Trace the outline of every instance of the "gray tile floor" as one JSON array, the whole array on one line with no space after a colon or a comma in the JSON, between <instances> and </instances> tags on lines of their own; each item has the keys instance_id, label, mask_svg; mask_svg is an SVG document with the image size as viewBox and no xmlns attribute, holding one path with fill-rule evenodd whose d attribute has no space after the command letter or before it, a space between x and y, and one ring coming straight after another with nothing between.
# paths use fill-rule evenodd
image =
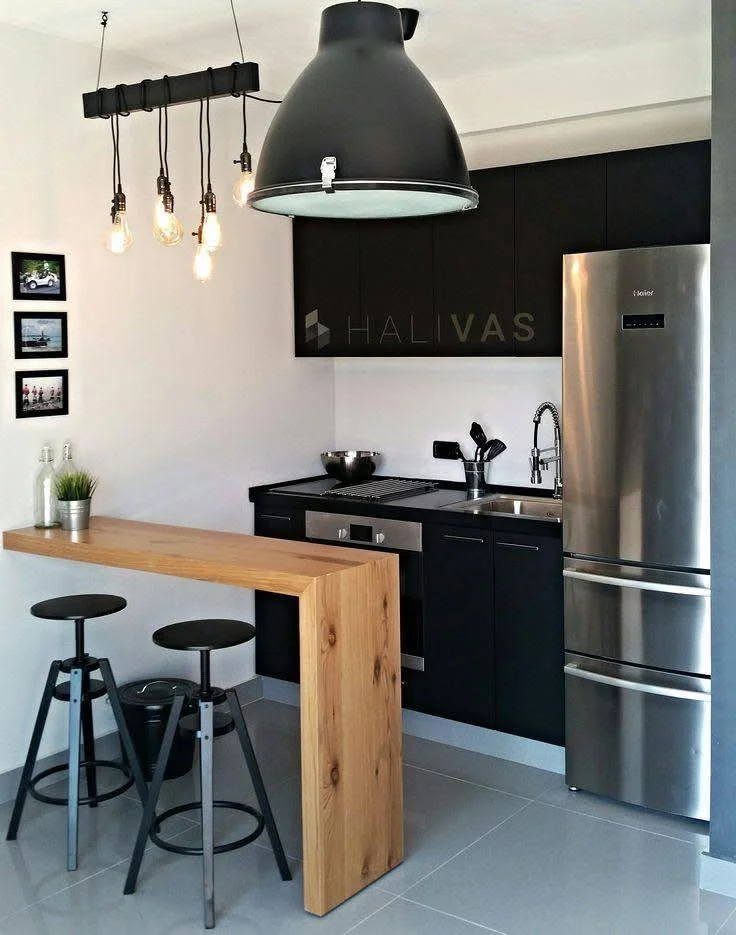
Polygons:
<instances>
[{"instance_id":1,"label":"gray tile floor","mask_svg":"<svg viewBox=\"0 0 736 935\"><path fill-rule=\"evenodd\" d=\"M295 878L292 883L282 883L265 836L251 847L216 857L217 932L244 935L320 932L330 935L472 935L482 931L521 935L736 935L736 900L698 891L698 856L707 844L707 827L567 790L561 776L410 737L405 738L406 861L401 866L321 920L303 913L299 813L299 733L297 708L260 700L244 708ZM122 887L140 809L132 793L81 813L80 870L69 875L64 868L64 810L29 801L18 841L0 846L0 935L186 935L202 931L201 860L175 855L152 847L146 852L136 894L123 897ZM216 794L221 797L252 799L252 791L233 734L217 742ZM165 832L181 843L197 843L196 813L172 820ZM165 784L166 805L193 798L192 776ZM218 830L224 835L241 831L239 817L219 816ZM0 827L7 827L11 803L0 806Z\"/></svg>"}]
</instances>

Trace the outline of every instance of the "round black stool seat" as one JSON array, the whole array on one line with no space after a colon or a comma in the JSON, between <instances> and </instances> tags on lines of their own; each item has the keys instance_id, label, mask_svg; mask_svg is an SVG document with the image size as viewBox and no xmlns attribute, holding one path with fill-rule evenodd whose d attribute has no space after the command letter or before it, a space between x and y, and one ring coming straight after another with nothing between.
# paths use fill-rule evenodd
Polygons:
<instances>
[{"instance_id":1,"label":"round black stool seat","mask_svg":"<svg viewBox=\"0 0 736 935\"><path fill-rule=\"evenodd\" d=\"M68 620L89 619L108 615L123 610L127 605L126 599L118 596L103 594L82 594L78 595L70 595L43 601L33 605L30 612L33 616L44 619L59 620Z\"/></svg>"},{"instance_id":2,"label":"round black stool seat","mask_svg":"<svg viewBox=\"0 0 736 935\"><path fill-rule=\"evenodd\" d=\"M197 651L204 652L231 647L248 642L255 637L255 627L247 622L228 619L200 619L180 622L168 625L155 631L152 637L154 643L165 648L177 650Z\"/></svg>"}]
</instances>

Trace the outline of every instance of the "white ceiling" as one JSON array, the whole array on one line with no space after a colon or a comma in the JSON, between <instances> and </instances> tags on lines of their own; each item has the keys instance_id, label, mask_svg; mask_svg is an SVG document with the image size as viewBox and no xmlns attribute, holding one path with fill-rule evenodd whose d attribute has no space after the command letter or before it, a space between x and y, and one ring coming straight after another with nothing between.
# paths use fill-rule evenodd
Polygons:
<instances>
[{"instance_id":1,"label":"white ceiling","mask_svg":"<svg viewBox=\"0 0 736 935\"><path fill-rule=\"evenodd\" d=\"M500 67L517 66L549 56L563 56L624 46L699 36L707 43L710 29L710 0L414 0L400 0L405 5L415 5L421 12L416 36L408 46L410 54L430 80L439 82L487 73ZM147 59L170 71L186 71L228 63L239 57L229 0L36 0L24 3L7 0L0 7L0 21L95 45L99 43L99 11L103 5L111 12L105 47ZM283 93L314 53L321 10L329 3L319 0L234 0L247 58L260 64L262 89L275 94ZM115 76L103 70L102 84L115 84Z\"/></svg>"}]
</instances>

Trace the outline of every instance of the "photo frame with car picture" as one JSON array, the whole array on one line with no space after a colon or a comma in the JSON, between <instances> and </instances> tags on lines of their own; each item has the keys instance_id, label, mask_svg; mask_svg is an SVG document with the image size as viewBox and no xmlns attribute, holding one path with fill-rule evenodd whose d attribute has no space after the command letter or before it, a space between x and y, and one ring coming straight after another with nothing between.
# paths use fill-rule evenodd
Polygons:
<instances>
[{"instance_id":1,"label":"photo frame with car picture","mask_svg":"<svg viewBox=\"0 0 736 935\"><path fill-rule=\"evenodd\" d=\"M39 313L35 312L14 312L14 333L15 359L68 358L67 318L66 312Z\"/></svg>"},{"instance_id":2,"label":"photo frame with car picture","mask_svg":"<svg viewBox=\"0 0 736 935\"><path fill-rule=\"evenodd\" d=\"M20 371L15 373L15 394L16 418L26 418L52 416L68 414L68 369L46 370Z\"/></svg>"},{"instance_id":3,"label":"photo frame with car picture","mask_svg":"<svg viewBox=\"0 0 736 935\"><path fill-rule=\"evenodd\" d=\"M14 300L51 301L66 301L66 287L65 256L57 254L12 252L11 259Z\"/></svg>"}]
</instances>

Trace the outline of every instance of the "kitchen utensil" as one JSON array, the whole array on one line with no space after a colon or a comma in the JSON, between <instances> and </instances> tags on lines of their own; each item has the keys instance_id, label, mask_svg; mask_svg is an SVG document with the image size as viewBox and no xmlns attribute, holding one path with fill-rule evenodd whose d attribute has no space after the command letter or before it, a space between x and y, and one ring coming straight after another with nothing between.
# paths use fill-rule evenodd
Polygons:
<instances>
[{"instance_id":1,"label":"kitchen utensil","mask_svg":"<svg viewBox=\"0 0 736 935\"><path fill-rule=\"evenodd\" d=\"M454 460L464 460L464 456L458 442L440 441L435 440L433 443L433 457L437 459Z\"/></svg>"},{"instance_id":2,"label":"kitchen utensil","mask_svg":"<svg viewBox=\"0 0 736 935\"><path fill-rule=\"evenodd\" d=\"M480 424L474 421L471 425L470 432L470 437L476 445L476 450L474 458L475 461L480 460L480 451L487 441L487 437Z\"/></svg>"},{"instance_id":3,"label":"kitchen utensil","mask_svg":"<svg viewBox=\"0 0 736 935\"><path fill-rule=\"evenodd\" d=\"M505 451L507 447L504 442L498 439L491 439L488 445L486 452L484 456L485 460L489 462Z\"/></svg>"},{"instance_id":4,"label":"kitchen utensil","mask_svg":"<svg viewBox=\"0 0 736 935\"><path fill-rule=\"evenodd\" d=\"M321 453L321 460L327 474L342 482L356 483L367 479L372 476L382 453L373 451L344 450L342 451L330 451Z\"/></svg>"}]
</instances>

